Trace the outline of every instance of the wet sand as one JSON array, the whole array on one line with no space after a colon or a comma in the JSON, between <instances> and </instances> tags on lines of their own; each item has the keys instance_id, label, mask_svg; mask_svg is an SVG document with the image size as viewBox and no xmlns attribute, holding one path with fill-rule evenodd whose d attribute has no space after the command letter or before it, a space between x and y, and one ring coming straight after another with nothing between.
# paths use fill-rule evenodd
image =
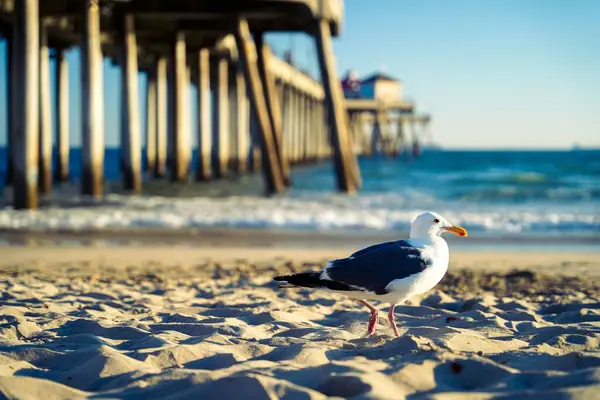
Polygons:
<instances>
[{"instance_id":1,"label":"wet sand","mask_svg":"<svg viewBox=\"0 0 600 400\"><path fill-rule=\"evenodd\" d=\"M332 293L301 289L278 289L271 277L278 274L317 268L324 260L348 255L351 246L265 246L208 247L172 246L155 242L125 247L21 246L0 248L0 396L19 399L100 398L185 398L322 399L329 397L367 399L434 398L478 399L510 397L593 398L600 388L600 254L590 253L452 252L450 272L436 290L395 309L401 336L394 338L383 312L375 336L366 338L367 309L354 301Z\"/></svg>"}]
</instances>

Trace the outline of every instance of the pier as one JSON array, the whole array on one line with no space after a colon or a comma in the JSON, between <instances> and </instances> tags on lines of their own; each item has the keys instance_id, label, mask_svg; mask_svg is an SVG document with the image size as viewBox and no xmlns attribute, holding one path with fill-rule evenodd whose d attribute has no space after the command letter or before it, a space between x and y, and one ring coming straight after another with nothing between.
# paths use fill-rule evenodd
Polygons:
<instances>
[{"instance_id":1,"label":"pier","mask_svg":"<svg viewBox=\"0 0 600 400\"><path fill-rule=\"evenodd\" d=\"M430 117L415 115L413 105L408 103L346 98L337 74L332 38L341 33L343 6L342 0L249 0L245 1L139 0L0 0L0 34L7 43L8 137L8 183L13 186L13 205L19 209L35 209L38 204L38 196L51 194L53 184L69 180L69 68L65 58L66 50L75 46L81 49L82 137L82 166L81 193L98 198L103 196L105 135L103 93L103 59L108 58L122 69L121 93L122 97L120 146L123 187L133 194L141 194L144 179L167 178L174 182L207 181L248 173L263 173L266 195L280 193L293 184L290 174L292 166L333 159L338 191L353 193L361 187L357 156L370 154L382 146L388 154L397 154L406 137L404 128L391 133L386 127L428 122ZM321 79L316 80L273 54L265 39L265 33L278 31L302 32L314 38ZM138 77L140 71L147 75L145 110L141 110ZM56 57L56 95L51 96L50 56ZM192 134L197 137L198 164L192 167ZM190 85L197 87L197 110L191 110ZM370 121L376 128L371 134L365 133L364 125ZM197 113L198 126L192 126L191 113ZM57 121L58 132L53 132L53 118ZM53 148L58 157L53 168ZM144 141L146 160L141 159Z\"/></svg>"},{"instance_id":2,"label":"pier","mask_svg":"<svg viewBox=\"0 0 600 400\"><path fill-rule=\"evenodd\" d=\"M402 82L383 73L377 73L361 80L354 71L349 71L347 75L341 82L346 100L345 104L349 117L350 130L354 145L354 153L358 155L371 156L376 153L380 153L394 157L404 152L412 157L420 155L421 139L431 120L431 115L423 113L417 113L414 103L403 98L403 91Z\"/></svg>"}]
</instances>

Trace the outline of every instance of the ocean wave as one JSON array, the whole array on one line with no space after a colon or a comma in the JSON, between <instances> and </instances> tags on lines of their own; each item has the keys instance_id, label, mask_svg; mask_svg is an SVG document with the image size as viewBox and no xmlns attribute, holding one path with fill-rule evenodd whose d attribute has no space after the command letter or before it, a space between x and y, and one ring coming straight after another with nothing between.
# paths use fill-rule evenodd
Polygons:
<instances>
[{"instance_id":1,"label":"ocean wave","mask_svg":"<svg viewBox=\"0 0 600 400\"><path fill-rule=\"evenodd\" d=\"M600 218L594 210L551 210L540 208L511 209L488 207L467 207L459 203L451 205L440 203L431 198L423 197L418 206L414 206L414 199L390 194L378 196L318 196L265 198L244 196L234 196L222 198L195 198L131 197L119 195L109 195L102 201L90 203L89 199L82 199L79 205L70 204L69 208L53 207L32 211L21 211L6 209L0 211L0 229L36 229L69 231L126 228L166 228L170 229L214 227L267 228L313 230L334 230L341 229L349 231L373 230L377 231L406 230L417 213L431 209L437 211L455 223L463 225L473 232L489 232L510 234L543 233L600 232Z\"/></svg>"}]
</instances>

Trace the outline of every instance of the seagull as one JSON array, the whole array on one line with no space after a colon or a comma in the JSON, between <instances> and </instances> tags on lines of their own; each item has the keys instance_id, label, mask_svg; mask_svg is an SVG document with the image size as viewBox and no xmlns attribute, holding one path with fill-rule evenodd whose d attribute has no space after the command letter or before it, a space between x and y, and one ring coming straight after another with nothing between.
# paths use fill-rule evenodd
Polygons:
<instances>
[{"instance_id":1,"label":"seagull","mask_svg":"<svg viewBox=\"0 0 600 400\"><path fill-rule=\"evenodd\" d=\"M395 335L399 336L394 316L394 309L396 305L404 302L414 296L422 294L430 290L438 284L447 272L449 261L449 247L440 234L447 232L466 237L468 233L463 227L451 224L439 214L432 212L426 212L417 216L411 224L409 239L386 242L367 247L356 252L346 258L329 261L321 271L300 273L274 277L275 281L283 282L282 287L303 287L333 291L358 300L370 310L370 316L368 324L368 336L374 335L378 319L378 309L366 301L373 300L390 304L388 319Z\"/></svg>"}]
</instances>

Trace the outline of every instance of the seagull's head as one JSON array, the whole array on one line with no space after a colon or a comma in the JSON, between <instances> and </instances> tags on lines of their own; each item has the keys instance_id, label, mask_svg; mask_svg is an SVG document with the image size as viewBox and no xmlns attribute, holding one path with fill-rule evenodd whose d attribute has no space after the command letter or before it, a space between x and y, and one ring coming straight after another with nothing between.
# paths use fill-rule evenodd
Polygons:
<instances>
[{"instance_id":1,"label":"seagull's head","mask_svg":"<svg viewBox=\"0 0 600 400\"><path fill-rule=\"evenodd\" d=\"M438 214L433 212L426 212L417 216L412 223L410 233L410 238L433 238L440 235L445 232L450 232L463 237L467 237L467 231L462 227L450 223L444 218Z\"/></svg>"}]
</instances>

